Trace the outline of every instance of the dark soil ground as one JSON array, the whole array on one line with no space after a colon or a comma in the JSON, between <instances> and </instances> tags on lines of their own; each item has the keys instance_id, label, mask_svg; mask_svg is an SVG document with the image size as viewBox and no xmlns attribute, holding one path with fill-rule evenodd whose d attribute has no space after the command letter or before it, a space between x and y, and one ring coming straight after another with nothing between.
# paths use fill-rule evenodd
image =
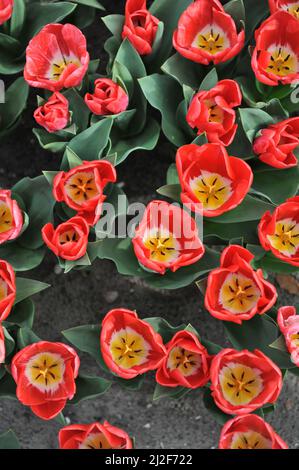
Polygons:
<instances>
[{"instance_id":1,"label":"dark soil ground","mask_svg":"<svg viewBox=\"0 0 299 470\"><path fill-rule=\"evenodd\" d=\"M221 323L211 318L203 308L202 296L195 286L171 292L152 291L137 280L119 276L113 264L107 261L97 261L90 271L71 272L67 275L60 273L54 257L49 253L42 266L33 272L32 276L53 286L35 297L36 311L35 330L40 337L49 340L63 340L60 331L74 326L91 323L98 323L109 309L122 306L136 310L142 317L163 316L172 323L191 322L207 338L225 346L225 338ZM66 407L65 414L72 423L84 423L106 419L115 425L123 428L136 437L136 447L143 448L216 448L221 428L203 406L200 391L196 390L180 400L151 401L155 382L148 376L142 390L136 393L127 391L115 383L108 393L96 399L83 402L76 407ZM0 144L0 187L8 188L24 176L34 177L45 169L56 169L59 165L59 157L43 151L35 140L31 130L33 126L32 113L35 106L34 91L27 110L17 131L5 142ZM173 158L173 151L162 141L154 152L134 154L118 168L119 181L124 182L126 192L131 200L148 200L155 196L155 189L164 183L166 170ZM16 401L0 400L0 433L10 428L16 432L23 448L57 448L57 432L61 426L56 422L44 422L33 415L30 410ZM297 417L299 413L298 388L298 379L289 373L277 409L268 419L271 423L292 448L299 447L299 425ZM100 56L105 60L103 45L106 33L98 14L96 23L87 32L92 59ZM103 374L89 357L82 355L82 373L93 374ZM109 13L122 11L125 0L101 0ZM280 303L286 305L294 304L294 297L281 292Z\"/></svg>"}]
</instances>

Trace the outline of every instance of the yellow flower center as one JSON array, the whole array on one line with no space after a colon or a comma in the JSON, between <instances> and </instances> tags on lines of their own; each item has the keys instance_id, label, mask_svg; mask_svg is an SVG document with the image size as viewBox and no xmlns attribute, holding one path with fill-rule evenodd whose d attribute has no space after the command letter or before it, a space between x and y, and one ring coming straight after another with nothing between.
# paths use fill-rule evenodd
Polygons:
<instances>
[{"instance_id":1,"label":"yellow flower center","mask_svg":"<svg viewBox=\"0 0 299 470\"><path fill-rule=\"evenodd\" d=\"M151 348L142 335L138 333L134 330L128 327L120 330L114 333L111 338L110 345L110 351L114 362L118 365L125 369L129 369L133 367L138 366L146 362L149 353Z\"/></svg>"},{"instance_id":2,"label":"yellow flower center","mask_svg":"<svg viewBox=\"0 0 299 470\"><path fill-rule=\"evenodd\" d=\"M63 359L60 355L55 353L46 352L44 353L39 353L31 358L28 362L25 371L26 376L31 384L43 392L55 392L59 386L63 381L63 377L65 369L65 365Z\"/></svg>"},{"instance_id":3,"label":"yellow flower center","mask_svg":"<svg viewBox=\"0 0 299 470\"><path fill-rule=\"evenodd\" d=\"M85 440L80 444L79 449L94 449L92 450L101 449L110 449L112 448L106 437L105 437L103 433L92 433L87 436Z\"/></svg>"},{"instance_id":4,"label":"yellow flower center","mask_svg":"<svg viewBox=\"0 0 299 470\"><path fill-rule=\"evenodd\" d=\"M180 347L174 347L171 351L168 359L167 366L171 371L175 370L179 370L180 373L185 376L190 376L197 372L200 368L202 363L200 355L182 348Z\"/></svg>"},{"instance_id":5,"label":"yellow flower center","mask_svg":"<svg viewBox=\"0 0 299 470\"><path fill-rule=\"evenodd\" d=\"M291 335L290 338L292 342L293 342L296 347L299 347L299 332L296 333Z\"/></svg>"},{"instance_id":6,"label":"yellow flower center","mask_svg":"<svg viewBox=\"0 0 299 470\"><path fill-rule=\"evenodd\" d=\"M209 122L222 123L223 121L223 110L216 104L214 100L205 100L205 102L204 102L207 107L209 111Z\"/></svg>"},{"instance_id":7,"label":"yellow flower center","mask_svg":"<svg viewBox=\"0 0 299 470\"><path fill-rule=\"evenodd\" d=\"M69 197L77 204L81 204L93 198L98 195L99 191L96 185L95 178L93 173L85 172L79 172L69 178L66 183L66 191Z\"/></svg>"},{"instance_id":8,"label":"yellow flower center","mask_svg":"<svg viewBox=\"0 0 299 470\"><path fill-rule=\"evenodd\" d=\"M273 248L284 254L285 256L290 257L295 254L299 246L299 223L292 219L288 218L289 219L284 219L277 222L275 227L275 231L274 235L268 235L267 237L269 241Z\"/></svg>"},{"instance_id":9,"label":"yellow flower center","mask_svg":"<svg viewBox=\"0 0 299 470\"><path fill-rule=\"evenodd\" d=\"M245 405L251 402L256 397L259 395L263 387L263 382L261 376L261 371L238 363L230 363L222 369L219 377L221 389L224 397L229 403L235 406Z\"/></svg>"},{"instance_id":10,"label":"yellow flower center","mask_svg":"<svg viewBox=\"0 0 299 470\"><path fill-rule=\"evenodd\" d=\"M78 240L78 235L75 230L68 230L64 232L59 236L59 241L61 245L63 245L70 242L77 242Z\"/></svg>"},{"instance_id":11,"label":"yellow flower center","mask_svg":"<svg viewBox=\"0 0 299 470\"><path fill-rule=\"evenodd\" d=\"M270 58L268 66L266 69L266 71L279 76L286 76L293 73L296 73L298 69L298 61L296 56L292 50L287 46L275 46L277 45L269 47Z\"/></svg>"},{"instance_id":12,"label":"yellow flower center","mask_svg":"<svg viewBox=\"0 0 299 470\"><path fill-rule=\"evenodd\" d=\"M297 19L299 19L299 2L295 2L297 3L288 4L283 7L283 9L284 9L294 16Z\"/></svg>"},{"instance_id":13,"label":"yellow flower center","mask_svg":"<svg viewBox=\"0 0 299 470\"><path fill-rule=\"evenodd\" d=\"M13 217L10 209L6 203L2 202L0 204L0 233L3 233L11 229L13 224Z\"/></svg>"},{"instance_id":14,"label":"yellow flower center","mask_svg":"<svg viewBox=\"0 0 299 470\"><path fill-rule=\"evenodd\" d=\"M180 247L178 241L174 238L172 234L163 230L155 229L145 233L143 241L144 245L150 252L150 259L161 263L166 262L174 261L179 255L179 251Z\"/></svg>"},{"instance_id":15,"label":"yellow flower center","mask_svg":"<svg viewBox=\"0 0 299 470\"><path fill-rule=\"evenodd\" d=\"M73 64L77 66L78 67L82 66L80 62L75 56L71 57L65 57L61 56L61 57L53 62L51 66L50 73L50 78L53 80L57 81L61 78L60 77L66 68L69 64Z\"/></svg>"},{"instance_id":16,"label":"yellow flower center","mask_svg":"<svg viewBox=\"0 0 299 470\"><path fill-rule=\"evenodd\" d=\"M8 288L6 282L2 279L0 277L0 301L1 301L7 297L8 292Z\"/></svg>"},{"instance_id":17,"label":"yellow flower center","mask_svg":"<svg viewBox=\"0 0 299 470\"><path fill-rule=\"evenodd\" d=\"M197 34L193 42L192 46L199 48L206 51L211 54L214 55L221 51L225 49L229 46L229 42L227 37L223 30L216 25L211 25L206 27L201 31Z\"/></svg>"},{"instance_id":18,"label":"yellow flower center","mask_svg":"<svg viewBox=\"0 0 299 470\"><path fill-rule=\"evenodd\" d=\"M212 173L207 171L202 171L201 175L197 177L190 181L190 186L199 202L201 202L205 210L213 210L217 209L223 205L230 197L232 193L231 188L231 180L220 175L216 173Z\"/></svg>"},{"instance_id":19,"label":"yellow flower center","mask_svg":"<svg viewBox=\"0 0 299 470\"><path fill-rule=\"evenodd\" d=\"M223 307L225 309L234 314L239 314L244 313L252 309L256 304L260 296L260 291L256 285L253 280L239 273L232 273L227 276L220 290L219 301Z\"/></svg>"},{"instance_id":20,"label":"yellow flower center","mask_svg":"<svg viewBox=\"0 0 299 470\"><path fill-rule=\"evenodd\" d=\"M233 449L272 449L271 441L267 439L259 433L254 431L248 431L246 432L235 432L233 436L230 448Z\"/></svg>"}]
</instances>

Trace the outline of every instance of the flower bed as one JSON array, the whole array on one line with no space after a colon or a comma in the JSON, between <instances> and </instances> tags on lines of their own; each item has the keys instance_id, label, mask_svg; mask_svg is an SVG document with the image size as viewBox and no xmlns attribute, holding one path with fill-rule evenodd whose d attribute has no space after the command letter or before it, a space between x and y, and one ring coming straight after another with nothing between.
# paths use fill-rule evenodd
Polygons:
<instances>
[{"instance_id":1,"label":"flower bed","mask_svg":"<svg viewBox=\"0 0 299 470\"><path fill-rule=\"evenodd\" d=\"M7 93L9 98L3 106L2 136L14 133L27 98L28 85L40 94L34 117L38 126L33 129L37 145L54 154L50 169L33 178L23 178L12 187L1 191L3 210L0 254L11 272L25 271L43 264L47 246L56 256L59 267L66 273L89 269L89 281L97 261L112 260L127 282L142 282L145 288L165 289L171 292L195 283L203 294L208 324L224 329L230 344L211 342L209 328L202 334L200 323L192 327L182 316L176 325L170 314L147 318L144 309L135 312L136 305L123 305L122 298L115 307L81 326L68 320L59 341L41 340L33 331L33 313L29 308L20 313L22 319L4 330L6 352L4 373L0 381L1 396L15 397L42 419L57 419L65 427L69 425L62 413L65 406L106 393L104 400L108 401L112 382L139 393L146 372L156 370L154 399L164 398L186 400L189 393L199 392L205 406L220 423L227 423L221 434L220 446L240 447L234 436L227 438L226 434L244 419L249 424L244 446L287 447L281 437L264 421L275 408L286 373L297 375L297 317L292 303L276 310L282 303L268 274L297 272L298 167L295 153L298 142L296 109L293 85L296 79L296 46L291 36L289 49L274 48L265 31L269 25L276 28L276 39L285 22L298 29L296 15L275 4L276 12L264 22L265 10L256 9L254 17L245 2L234 0L230 2L182 1L169 13L168 0L155 1L148 10L144 1L128 0L124 16L106 16L103 21L112 34L104 46L110 57L105 77L98 72L98 61L90 58L85 38L79 28L89 27L94 10L85 5L85 17L76 12L76 4L53 4L49 22L44 9L37 31L27 32L28 8L16 17L22 7L16 3L11 20L4 22L3 45L7 57L1 73L10 74L24 69L24 80L18 77ZM162 198L152 197L142 211L129 203L119 179L124 164L129 170L135 151L158 149L165 137L170 142L164 161L152 160L149 166L168 167L163 186L151 188ZM129 447L133 444L125 430L108 426L105 415L101 423L87 429L77 424L60 432L60 446ZM79 374L79 350L88 353L99 365L94 376ZM19 37L31 39L25 56L6 45ZM9 297L8 282L4 277L3 302ZM247 415L257 412L261 418L253 422ZM158 144L160 132L159 116L153 109L160 111L162 137ZM14 86L20 94L16 108ZM4 322L10 313L4 304ZM70 433L82 433L75 442ZM152 168L143 167L145 179ZM52 67L44 74L49 60ZM32 288L26 297L38 291Z\"/></svg>"}]
</instances>

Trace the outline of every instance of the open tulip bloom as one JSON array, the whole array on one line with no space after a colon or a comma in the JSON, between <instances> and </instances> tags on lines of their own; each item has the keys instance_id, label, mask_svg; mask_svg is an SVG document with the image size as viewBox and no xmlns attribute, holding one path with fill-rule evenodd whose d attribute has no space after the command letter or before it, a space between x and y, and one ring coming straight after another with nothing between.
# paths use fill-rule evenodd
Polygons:
<instances>
[{"instance_id":1,"label":"open tulip bloom","mask_svg":"<svg viewBox=\"0 0 299 470\"><path fill-rule=\"evenodd\" d=\"M174 34L173 39L173 46L179 53L188 59L206 65L212 62L215 64L229 60L238 54L244 46L244 42L245 34L243 29L238 35L236 26L231 16L226 14L221 4L218 0L197 0L190 5L180 18L177 29Z\"/></svg>"},{"instance_id":2,"label":"open tulip bloom","mask_svg":"<svg viewBox=\"0 0 299 470\"><path fill-rule=\"evenodd\" d=\"M30 406L33 413L45 420L51 419L58 415L66 405L67 400L73 398L76 391L75 378L77 377L80 363L77 353L70 347L61 343L53 343L42 341L28 346L17 353L12 360L11 369L12 374L17 386L17 397L23 405Z\"/></svg>"},{"instance_id":3,"label":"open tulip bloom","mask_svg":"<svg viewBox=\"0 0 299 470\"><path fill-rule=\"evenodd\" d=\"M222 425L219 449L288 449L276 424L273 429L264 419L276 406L286 373L298 376L299 358L299 317L296 302L279 298L285 279L274 274L299 274L299 201L298 188L299 106L299 0L125 0L114 5L102 19L111 34L102 47L94 49L93 38L103 38L98 23L87 29L103 8L99 0L46 1L0 0L0 78L0 138L13 145L30 128L30 119L22 114L27 108L35 125L33 132L42 149L52 152L51 167L31 178L31 167L22 168L30 137L19 143L12 155L20 165L14 173L5 167L0 195L0 396L16 398L40 419L60 421L59 449L134 449L130 426L96 412L93 421L63 419L64 408L106 393L112 384L137 393L149 376L154 381L153 400L183 398L191 392ZM49 285L18 274L42 266L45 257L54 255L55 272L89 269L90 276L82 277L88 301L94 261L101 265L112 286L115 281L107 262L112 262L120 275L152 292L152 300L181 288L193 285L195 300L201 313L197 319L220 329L221 345L212 342L207 327L197 330L185 319L189 303L180 307L178 323L173 325L170 311L152 303L152 316L146 318L139 301L137 314L131 301L123 308L105 309L111 299L102 291L104 314L95 324L73 324L73 316L61 334L70 345L39 338L34 331L34 305L29 298ZM79 373L79 353L89 354L98 365L96 377ZM161 181L158 200L140 179L152 180L152 166ZM127 168L118 167L131 153L138 158L139 149L143 164L126 161ZM9 187L5 183L24 171L26 175ZM0 435L0 449L6 446L12 435ZM178 435L168 433L169 445L176 448ZM149 163L143 152L156 150ZM107 63L97 54L101 50L108 54ZM34 92L37 104L30 108ZM199 335L207 329L207 338Z\"/></svg>"},{"instance_id":4,"label":"open tulip bloom","mask_svg":"<svg viewBox=\"0 0 299 470\"><path fill-rule=\"evenodd\" d=\"M282 374L280 369L266 356L262 352L257 350L250 352L248 350L238 351L231 349L224 349L216 355L212 361L211 368L211 384L212 395L217 406L226 413L236 415L241 415L252 412L268 403L275 403L281 391L282 385Z\"/></svg>"},{"instance_id":5,"label":"open tulip bloom","mask_svg":"<svg viewBox=\"0 0 299 470\"><path fill-rule=\"evenodd\" d=\"M166 351L161 336L157 334L150 324L138 318L137 313L126 309L116 309L109 311L103 320L100 339L101 352L106 365L116 374L125 379L131 379L150 370L154 370L158 368L165 355Z\"/></svg>"},{"instance_id":6,"label":"open tulip bloom","mask_svg":"<svg viewBox=\"0 0 299 470\"><path fill-rule=\"evenodd\" d=\"M261 449L288 449L287 445L268 423L265 422L261 417L254 414L246 414L237 417L227 422L223 427L220 438L219 447L221 449L250 449L254 450Z\"/></svg>"},{"instance_id":7,"label":"open tulip bloom","mask_svg":"<svg viewBox=\"0 0 299 470\"><path fill-rule=\"evenodd\" d=\"M61 449L133 449L133 444L131 439L127 433L121 429L113 426L106 421L102 424L97 422L89 424L75 424L64 427L59 432L59 445Z\"/></svg>"},{"instance_id":8,"label":"open tulip bloom","mask_svg":"<svg viewBox=\"0 0 299 470\"><path fill-rule=\"evenodd\" d=\"M169 269L174 272L180 268L194 263L200 259L204 253L204 247L199 237L198 231L195 220L191 218L187 212L176 206L163 201L156 200L150 203L147 207L140 223L136 230L135 235L132 241L135 254L142 266L160 274L165 274L166 270Z\"/></svg>"}]
</instances>

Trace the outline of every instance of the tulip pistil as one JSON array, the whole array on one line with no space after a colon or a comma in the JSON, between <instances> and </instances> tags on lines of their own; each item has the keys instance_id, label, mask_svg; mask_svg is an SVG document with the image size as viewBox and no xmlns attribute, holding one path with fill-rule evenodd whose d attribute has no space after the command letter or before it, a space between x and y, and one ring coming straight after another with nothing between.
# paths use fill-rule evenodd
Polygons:
<instances>
[{"instance_id":1,"label":"tulip pistil","mask_svg":"<svg viewBox=\"0 0 299 470\"><path fill-rule=\"evenodd\" d=\"M13 222L13 217L10 208L4 202L0 202L0 233L2 233L6 232L12 228Z\"/></svg>"},{"instance_id":2,"label":"tulip pistil","mask_svg":"<svg viewBox=\"0 0 299 470\"><path fill-rule=\"evenodd\" d=\"M103 449L110 449L112 448L109 442L103 433L90 433L84 440L81 444L80 443L79 449L88 449L92 450Z\"/></svg>"},{"instance_id":3,"label":"tulip pistil","mask_svg":"<svg viewBox=\"0 0 299 470\"><path fill-rule=\"evenodd\" d=\"M295 220L289 218L281 220L276 223L274 235L269 235L267 237L273 248L284 254L286 256L290 257L296 253L299 247L299 223Z\"/></svg>"},{"instance_id":4,"label":"tulip pistil","mask_svg":"<svg viewBox=\"0 0 299 470\"><path fill-rule=\"evenodd\" d=\"M226 36L224 32L216 25L212 25L207 27L197 35L192 45L196 47L206 51L211 54L214 55L222 51L228 47L228 41Z\"/></svg>"},{"instance_id":5,"label":"tulip pistil","mask_svg":"<svg viewBox=\"0 0 299 470\"><path fill-rule=\"evenodd\" d=\"M287 11L291 14L297 19L299 19L299 2L294 3L296 4L287 4L285 7L286 11Z\"/></svg>"},{"instance_id":6,"label":"tulip pistil","mask_svg":"<svg viewBox=\"0 0 299 470\"><path fill-rule=\"evenodd\" d=\"M253 280L240 273L232 273L227 276L220 290L219 301L222 306L231 313L236 314L244 313L250 310L255 307L260 296L260 291Z\"/></svg>"},{"instance_id":7,"label":"tulip pistil","mask_svg":"<svg viewBox=\"0 0 299 470\"><path fill-rule=\"evenodd\" d=\"M36 355L31 358L26 367L25 373L30 383L43 392L48 391L55 391L63 380L63 376L65 368L64 361L60 355L48 352L50 353L41 353Z\"/></svg>"},{"instance_id":8,"label":"tulip pistil","mask_svg":"<svg viewBox=\"0 0 299 470\"><path fill-rule=\"evenodd\" d=\"M261 393L263 381L260 375L262 373L258 369L254 369L245 365L236 363L231 363L226 365L220 372L219 380L224 398L230 403L235 406L248 404L257 396Z\"/></svg>"},{"instance_id":9,"label":"tulip pistil","mask_svg":"<svg viewBox=\"0 0 299 470\"><path fill-rule=\"evenodd\" d=\"M230 447L232 449L248 449L252 450L259 449L271 449L272 447L271 442L258 432L252 431L250 430L246 432L235 432L233 435Z\"/></svg>"},{"instance_id":10,"label":"tulip pistil","mask_svg":"<svg viewBox=\"0 0 299 470\"><path fill-rule=\"evenodd\" d=\"M73 57L65 57L63 56L51 64L50 78L53 80L58 81L66 68L71 64L75 65L76 67L80 67L81 65L80 61L75 56Z\"/></svg>"},{"instance_id":11,"label":"tulip pistil","mask_svg":"<svg viewBox=\"0 0 299 470\"><path fill-rule=\"evenodd\" d=\"M78 204L82 204L98 195L99 192L96 183L95 178L93 173L86 172L81 172L75 174L68 179L66 183L66 191L68 195L72 200Z\"/></svg>"},{"instance_id":12,"label":"tulip pistil","mask_svg":"<svg viewBox=\"0 0 299 470\"><path fill-rule=\"evenodd\" d=\"M293 73L296 73L298 68L298 62L296 57L292 50L288 47L281 46L277 47L278 46L272 46L268 51L270 55L269 62L268 66L266 70L271 73L280 76L286 76Z\"/></svg>"},{"instance_id":13,"label":"tulip pistil","mask_svg":"<svg viewBox=\"0 0 299 470\"><path fill-rule=\"evenodd\" d=\"M146 233L143 240L145 246L150 252L150 257L152 260L164 263L165 262L169 262L175 260L179 255L179 245L171 233L165 231L153 230L149 232L151 233Z\"/></svg>"},{"instance_id":14,"label":"tulip pistil","mask_svg":"<svg viewBox=\"0 0 299 470\"><path fill-rule=\"evenodd\" d=\"M200 176L190 180L190 186L198 200L202 203L204 210L214 210L220 207L230 198L231 194L231 180L222 176L219 174L206 171L202 171Z\"/></svg>"},{"instance_id":15,"label":"tulip pistil","mask_svg":"<svg viewBox=\"0 0 299 470\"><path fill-rule=\"evenodd\" d=\"M171 370L178 370L181 374L185 376L189 376L195 374L201 366L202 362L200 355L193 352L185 349L181 347L174 347L171 351L168 358L167 367Z\"/></svg>"},{"instance_id":16,"label":"tulip pistil","mask_svg":"<svg viewBox=\"0 0 299 470\"><path fill-rule=\"evenodd\" d=\"M111 338L110 345L110 351L113 359L115 363L126 369L143 364L147 359L148 354L151 348L149 344L145 340L141 334L130 328L124 328L114 333Z\"/></svg>"}]
</instances>

